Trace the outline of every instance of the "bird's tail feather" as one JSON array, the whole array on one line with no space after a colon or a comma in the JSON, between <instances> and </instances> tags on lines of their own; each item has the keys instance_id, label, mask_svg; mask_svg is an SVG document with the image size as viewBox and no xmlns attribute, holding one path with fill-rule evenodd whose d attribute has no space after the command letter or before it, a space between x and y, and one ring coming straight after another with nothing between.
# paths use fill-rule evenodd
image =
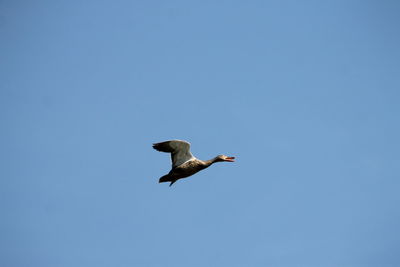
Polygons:
<instances>
[{"instance_id":1,"label":"bird's tail feather","mask_svg":"<svg viewBox=\"0 0 400 267\"><path fill-rule=\"evenodd\" d=\"M168 182L172 182L172 179L171 178L168 174L163 176L159 179L159 183Z\"/></svg>"},{"instance_id":2,"label":"bird's tail feather","mask_svg":"<svg viewBox=\"0 0 400 267\"><path fill-rule=\"evenodd\" d=\"M172 179L168 174L163 176L159 179L159 183L167 182L171 182L170 187L174 182L175 184L176 180Z\"/></svg>"}]
</instances>

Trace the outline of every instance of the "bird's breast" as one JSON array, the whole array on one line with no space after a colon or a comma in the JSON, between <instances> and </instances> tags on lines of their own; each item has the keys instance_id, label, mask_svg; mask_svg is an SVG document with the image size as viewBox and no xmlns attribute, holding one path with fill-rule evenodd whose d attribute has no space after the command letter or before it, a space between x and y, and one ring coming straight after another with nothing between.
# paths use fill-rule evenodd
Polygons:
<instances>
[{"instance_id":1,"label":"bird's breast","mask_svg":"<svg viewBox=\"0 0 400 267\"><path fill-rule=\"evenodd\" d=\"M206 168L206 166L200 162L199 162L196 160L191 160L187 162L186 162L183 164L179 166L178 166L171 171L174 176L178 178L184 178L192 175Z\"/></svg>"}]
</instances>

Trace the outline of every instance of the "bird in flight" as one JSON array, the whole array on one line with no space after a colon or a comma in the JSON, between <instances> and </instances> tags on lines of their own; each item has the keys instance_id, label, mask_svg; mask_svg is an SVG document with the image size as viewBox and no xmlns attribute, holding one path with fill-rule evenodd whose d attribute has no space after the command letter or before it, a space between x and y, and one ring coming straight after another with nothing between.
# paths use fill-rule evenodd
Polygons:
<instances>
[{"instance_id":1,"label":"bird in flight","mask_svg":"<svg viewBox=\"0 0 400 267\"><path fill-rule=\"evenodd\" d=\"M208 167L216 162L234 162L235 157L230 157L223 155L219 155L212 159L204 161L198 159L194 157L190 151L190 143L186 141L178 140L172 140L153 144L153 148L158 151L163 152L171 153L172 167L171 171L166 175L162 176L159 180L159 183L170 182L170 186L176 182L179 179L188 177Z\"/></svg>"}]
</instances>

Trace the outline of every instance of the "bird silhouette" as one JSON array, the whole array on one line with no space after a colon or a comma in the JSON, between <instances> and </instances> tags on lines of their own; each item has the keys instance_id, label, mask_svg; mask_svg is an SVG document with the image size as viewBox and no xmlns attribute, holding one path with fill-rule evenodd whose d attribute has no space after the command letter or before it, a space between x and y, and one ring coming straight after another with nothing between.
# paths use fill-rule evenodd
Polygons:
<instances>
[{"instance_id":1,"label":"bird silhouette","mask_svg":"<svg viewBox=\"0 0 400 267\"><path fill-rule=\"evenodd\" d=\"M209 160L204 161L194 157L190 151L190 143L186 141L178 140L172 140L153 144L153 148L157 150L157 151L171 153L172 167L171 171L166 175L162 176L159 180L159 183L170 182L171 187L177 180L188 177L210 166L214 163L219 162L234 162L235 157L230 157L223 155L219 155Z\"/></svg>"}]
</instances>

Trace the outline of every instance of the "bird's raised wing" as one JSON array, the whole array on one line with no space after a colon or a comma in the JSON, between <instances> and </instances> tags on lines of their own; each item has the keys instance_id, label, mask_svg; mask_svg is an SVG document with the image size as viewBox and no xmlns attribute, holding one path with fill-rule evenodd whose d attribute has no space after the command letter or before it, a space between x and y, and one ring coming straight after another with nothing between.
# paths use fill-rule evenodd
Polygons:
<instances>
[{"instance_id":1,"label":"bird's raised wing","mask_svg":"<svg viewBox=\"0 0 400 267\"><path fill-rule=\"evenodd\" d=\"M169 140L171 141L167 141L153 144L153 148L159 151L164 152L171 153L172 166L173 168L178 166L189 160L194 158L190 151L190 143L180 140Z\"/></svg>"}]
</instances>

